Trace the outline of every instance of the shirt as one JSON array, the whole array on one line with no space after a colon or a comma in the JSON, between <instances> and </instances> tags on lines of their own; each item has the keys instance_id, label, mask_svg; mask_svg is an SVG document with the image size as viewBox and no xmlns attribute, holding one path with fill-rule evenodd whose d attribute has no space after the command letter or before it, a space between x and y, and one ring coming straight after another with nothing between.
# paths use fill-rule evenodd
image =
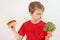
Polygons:
<instances>
[{"instance_id":1,"label":"shirt","mask_svg":"<svg viewBox=\"0 0 60 40\"><path fill-rule=\"evenodd\" d=\"M24 23L23 24L20 29L19 28L18 34L24 36L26 33L26 40L45 40L45 35L46 37L48 33L46 32L48 31L44 31L44 26L46 23L41 20L39 23L35 24L32 23L30 19L29 21L28 21Z\"/></svg>"}]
</instances>

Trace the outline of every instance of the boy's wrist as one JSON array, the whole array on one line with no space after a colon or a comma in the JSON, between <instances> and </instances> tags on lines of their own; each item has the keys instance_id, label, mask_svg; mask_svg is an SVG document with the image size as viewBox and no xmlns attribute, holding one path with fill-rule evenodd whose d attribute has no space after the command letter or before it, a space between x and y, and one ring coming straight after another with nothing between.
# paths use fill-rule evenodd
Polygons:
<instances>
[{"instance_id":1,"label":"boy's wrist","mask_svg":"<svg viewBox=\"0 0 60 40\"><path fill-rule=\"evenodd\" d=\"M14 27L10 29L13 31L16 31L15 27Z\"/></svg>"}]
</instances>

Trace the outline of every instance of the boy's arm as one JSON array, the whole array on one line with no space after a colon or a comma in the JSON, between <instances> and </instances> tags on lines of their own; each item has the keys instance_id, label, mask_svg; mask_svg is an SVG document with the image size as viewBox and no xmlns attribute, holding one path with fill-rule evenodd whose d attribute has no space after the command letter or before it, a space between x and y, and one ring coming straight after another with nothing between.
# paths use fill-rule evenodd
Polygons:
<instances>
[{"instance_id":1,"label":"boy's arm","mask_svg":"<svg viewBox=\"0 0 60 40\"><path fill-rule=\"evenodd\" d=\"M18 34L18 33L15 29L14 27L12 28L11 29L16 39L17 40L22 40L23 36Z\"/></svg>"},{"instance_id":2,"label":"boy's arm","mask_svg":"<svg viewBox=\"0 0 60 40\"><path fill-rule=\"evenodd\" d=\"M16 39L17 40L22 40L23 36L18 34L18 33L15 28L16 20L12 20L7 23L8 29L9 27L12 31Z\"/></svg>"},{"instance_id":3,"label":"boy's arm","mask_svg":"<svg viewBox=\"0 0 60 40\"><path fill-rule=\"evenodd\" d=\"M48 32L48 34L49 35L45 36L45 40L49 40L50 38L51 36L52 38L52 32Z\"/></svg>"}]
</instances>

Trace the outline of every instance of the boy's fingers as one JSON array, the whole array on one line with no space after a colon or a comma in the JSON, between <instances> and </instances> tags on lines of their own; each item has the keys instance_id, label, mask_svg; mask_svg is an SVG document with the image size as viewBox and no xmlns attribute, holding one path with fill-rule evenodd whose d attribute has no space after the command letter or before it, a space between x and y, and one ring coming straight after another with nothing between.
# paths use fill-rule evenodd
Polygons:
<instances>
[{"instance_id":1,"label":"boy's fingers","mask_svg":"<svg viewBox=\"0 0 60 40\"><path fill-rule=\"evenodd\" d=\"M52 37L52 32L49 32L48 35L50 37Z\"/></svg>"}]
</instances>

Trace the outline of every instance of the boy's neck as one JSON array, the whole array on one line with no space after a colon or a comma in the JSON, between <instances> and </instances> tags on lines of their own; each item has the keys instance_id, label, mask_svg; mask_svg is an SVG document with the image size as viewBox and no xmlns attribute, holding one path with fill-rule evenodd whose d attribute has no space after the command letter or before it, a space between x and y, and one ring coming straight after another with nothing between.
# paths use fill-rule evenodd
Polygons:
<instances>
[{"instance_id":1,"label":"boy's neck","mask_svg":"<svg viewBox=\"0 0 60 40\"><path fill-rule=\"evenodd\" d=\"M33 19L30 21L34 24L36 24L40 22L42 20L37 20Z\"/></svg>"}]
</instances>

